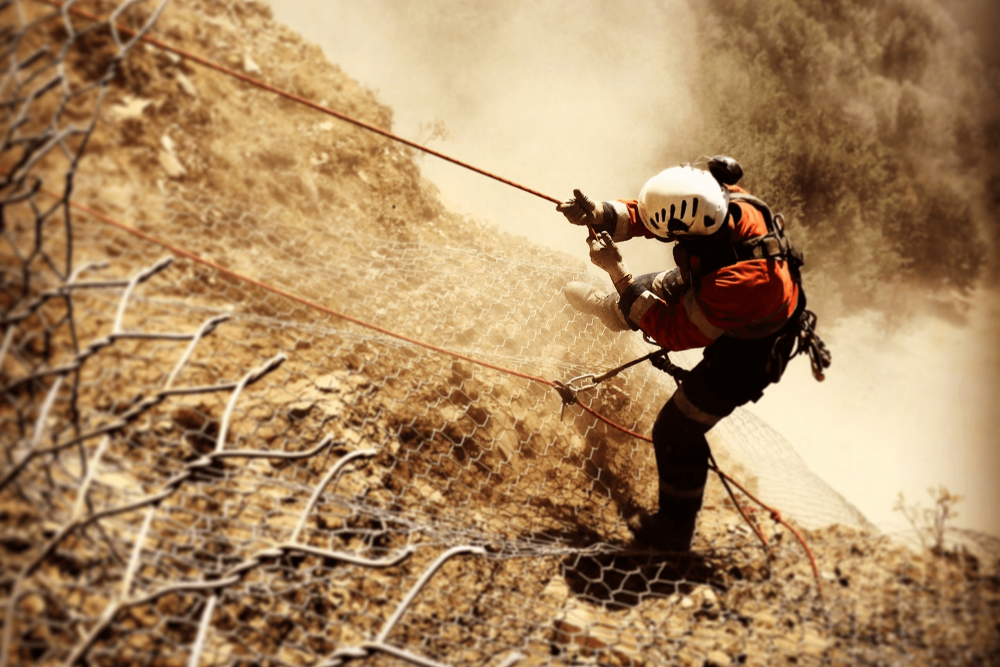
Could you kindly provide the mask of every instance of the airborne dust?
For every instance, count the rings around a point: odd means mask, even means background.
[[[792,231],[812,260],[807,284],[835,361],[825,384],[814,383],[802,358],[753,410],[786,436],[811,468],[884,529],[906,527],[892,507],[900,491],[909,502],[930,503],[925,489],[942,484],[965,497],[956,525],[1000,534],[1000,487],[994,480],[1000,469],[998,392],[1000,309],[992,241],[1000,236],[989,196],[1000,180],[989,146],[1000,146],[996,88],[979,85],[987,76],[998,82],[996,57],[978,52],[967,28],[996,22],[986,2],[884,3],[877,33],[844,36],[831,27],[868,25],[832,15],[805,17],[793,2],[756,3],[759,24],[783,24],[790,42],[780,58],[738,59],[755,48],[754,24],[744,17],[747,39],[726,37],[725,2],[708,3],[696,17],[687,3],[511,2],[501,3],[306,0],[272,4],[275,17],[322,47],[328,58],[394,108],[393,131],[559,199],[578,187],[597,199],[633,198],[645,180],[661,169],[705,153],[728,152],[744,162],[750,187],[777,208],[810,217],[813,225]],[[426,156],[420,165],[451,207],[469,216],[585,259],[585,246],[578,231],[568,227],[549,203]],[[635,240],[622,248],[633,273],[669,266],[667,247]],[[784,108],[759,121],[773,91],[801,96],[805,110]],[[817,163],[838,164],[860,171],[855,182],[836,183]],[[796,68],[810,76],[810,90],[795,90]],[[869,169],[858,146],[879,157]],[[846,13],[868,11],[843,2]]]

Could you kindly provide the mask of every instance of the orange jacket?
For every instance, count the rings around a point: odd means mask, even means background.
[[[670,305],[646,290],[637,297],[625,315],[658,343],[671,350],[681,350],[706,346],[722,335],[747,339],[762,338],[780,329],[796,310],[799,297],[799,286],[792,276],[785,260],[757,259],[738,262],[703,275],[694,285],[691,277],[699,273],[699,257],[688,256],[678,243],[674,249],[674,257],[690,287],[679,304]],[[762,212],[747,202],[730,203],[728,223],[731,227],[730,242],[736,242],[767,234],[768,230]],[[627,207],[630,219],[626,234],[616,234],[616,241],[638,236],[654,238],[638,218],[638,203],[634,200],[621,200]],[[741,188],[732,187],[733,192],[747,192]]]

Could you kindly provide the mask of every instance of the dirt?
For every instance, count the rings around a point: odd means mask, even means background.
[[[205,391],[165,397],[115,429],[98,460],[99,437],[31,461],[13,483],[1,489],[5,625],[11,622],[9,596],[18,589],[10,654],[13,663],[59,664],[96,628],[88,659],[95,664],[187,664],[210,595],[168,587],[216,579],[249,562],[239,582],[219,587],[200,663],[311,665],[377,636],[403,596],[444,550],[468,545],[486,552],[454,556],[429,582],[385,641],[440,663],[496,665],[521,652],[519,664],[987,664],[1000,660],[1000,583],[987,564],[962,551],[916,552],[877,534],[837,525],[804,533],[818,561],[819,582],[794,536],[758,512],[772,551],[767,557],[716,480],[710,483],[691,556],[648,554],[631,546],[625,518],[654,503],[655,467],[648,444],[601,424],[543,384],[407,343],[183,259],[137,288],[124,319],[124,331],[195,332],[207,318],[229,312],[232,318],[202,340],[171,386]],[[632,359],[637,345],[568,310],[559,290],[571,278],[587,279],[580,263],[445,210],[433,186],[421,178],[416,152],[143,44],[128,56],[112,84],[74,185],[72,198],[233,271],[387,329],[533,376],[563,379]],[[391,128],[391,110],[253,3],[174,0],[156,25],[155,36],[380,127]],[[50,446],[114,423],[163,389],[189,341],[131,339],[112,342],[89,358],[55,403],[44,442]],[[109,335],[121,288],[77,292],[71,304],[55,299],[21,324],[1,371],[4,387],[29,372],[12,358],[57,366],[72,359],[84,343]],[[108,261],[91,275],[125,279],[166,253],[82,214],[73,214],[74,262]],[[644,433],[673,385],[648,369],[621,375],[580,398],[600,413]],[[7,461],[24,456],[48,383],[34,380],[6,393],[0,419],[12,437]],[[67,70],[78,85],[100,78],[114,52],[106,32],[96,31],[67,55]],[[176,489],[156,506],[117,513],[71,532],[48,552],[42,550],[72,519],[88,464],[96,470],[83,517]],[[373,448],[328,484],[299,532],[298,542],[335,555],[267,551],[290,540],[314,492],[342,456]],[[303,460],[235,457],[194,465],[215,451],[306,452],[328,437],[332,445]],[[7,209],[8,237],[28,245],[36,213],[25,204]],[[279,352],[287,357],[280,367],[246,387],[228,412],[236,383]],[[5,264],[28,267],[31,292],[55,281],[43,269],[4,249]],[[35,170],[56,188],[62,183],[67,162],[52,152]],[[20,48],[65,38],[59,20],[47,20]],[[413,550],[398,566],[352,565],[335,554],[376,560]],[[67,249],[55,219],[43,236],[54,257]],[[142,553],[131,590],[120,590],[136,543]],[[753,476],[724,455],[723,466],[755,491]],[[4,307],[25,301],[8,287]],[[101,16],[113,5],[83,3]],[[368,662],[398,664],[382,653]],[[137,539],[149,513],[149,534]]]

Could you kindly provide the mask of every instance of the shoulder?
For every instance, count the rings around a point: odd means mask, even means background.
[[[733,231],[732,240],[737,241],[767,234],[768,230],[764,216],[758,208],[749,202],[738,201],[730,203],[730,212],[733,222]]]
[[[762,213],[755,205],[747,201],[730,201],[729,210],[733,225],[731,240],[735,242],[762,235],[768,232],[766,222]],[[735,185],[724,187],[731,193],[752,196],[745,188]]]

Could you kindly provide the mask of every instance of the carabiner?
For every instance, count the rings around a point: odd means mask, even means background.
[[[591,389],[597,386],[596,379],[596,375],[592,373],[588,373],[570,379],[565,385],[568,389],[574,393],[574,399],[577,392],[587,389]],[[589,379],[590,381],[589,385],[583,386],[574,386],[574,383],[585,381]]]
[[[572,378],[566,382],[554,381],[553,384],[563,403],[560,415],[560,419],[564,417],[565,408],[578,402],[577,395],[579,391],[596,387],[594,380],[596,376],[590,373]],[[590,384],[586,386],[574,386],[574,384],[588,379],[590,380]]]

